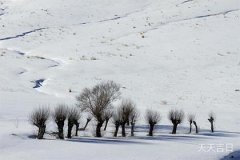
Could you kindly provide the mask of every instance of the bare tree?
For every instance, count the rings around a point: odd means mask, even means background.
[[[214,123],[216,118],[214,113],[212,112],[210,112],[209,115],[208,121],[210,122],[211,126],[211,132],[214,132]]]
[[[88,115],[86,122],[84,126],[85,127],[78,129],[84,131],[87,127],[89,123],[92,119],[92,116],[90,115]]]
[[[135,104],[129,99],[125,99],[127,100],[122,100],[122,101],[118,109],[118,110],[120,117],[120,124],[122,128],[122,137],[126,137],[126,134],[125,127],[128,122],[129,124],[130,116],[133,112],[135,109]]]
[[[184,118],[184,112],[181,110],[170,110],[169,114],[168,116],[170,121],[172,122],[173,126],[172,134],[176,134],[177,128],[177,127],[181,122],[182,124],[182,122]]]
[[[29,118],[30,122],[37,127],[38,127],[38,133],[37,138],[39,139],[43,139],[43,137],[45,133],[46,127],[46,123],[49,118],[50,114],[50,112],[49,108],[40,107],[40,108],[34,110],[31,114]]]
[[[135,129],[134,131],[135,127],[135,124],[138,119],[140,114],[139,113],[137,109],[135,108],[131,114],[130,117],[131,131],[131,136],[134,136],[134,133]]]
[[[194,127],[195,125],[196,135],[199,131],[198,130],[198,127],[196,121],[193,121]]]
[[[66,105],[62,104],[58,105],[55,109],[53,113],[53,118],[56,123],[58,127],[58,136],[60,139],[64,139],[64,123],[67,117],[68,113],[68,107]]]
[[[158,123],[160,122],[161,118],[160,113],[158,111],[154,110],[148,109],[146,112],[145,118],[149,125],[149,134],[147,135],[152,136],[153,136],[154,126]]]
[[[86,111],[90,113],[95,119],[97,121],[96,132],[96,137],[101,137],[101,128],[105,120],[104,117],[105,113],[111,108],[111,103],[117,99],[120,95],[120,86],[112,81],[106,81],[108,82],[103,82],[93,87],[92,89],[86,88],[83,91],[77,98],[78,104],[79,102],[79,107],[84,111]]]
[[[190,128],[189,133],[193,132],[192,131],[192,124],[195,119],[195,115],[191,114],[189,114],[188,117],[188,121],[190,125]]]
[[[106,111],[104,115],[105,123],[104,131],[106,131],[107,126],[109,121],[113,114],[112,110],[107,110],[109,111]]]
[[[78,134],[79,126],[79,122],[78,122],[80,118],[80,111],[76,108],[71,108],[70,110],[69,108],[68,119],[68,132],[67,136],[68,138],[72,138],[72,129],[75,124],[76,127],[76,131],[75,135],[77,136]]]

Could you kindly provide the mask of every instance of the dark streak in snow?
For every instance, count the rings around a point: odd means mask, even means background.
[[[181,4],[187,3],[192,1],[194,0],[185,0],[187,1],[183,1]]]
[[[213,14],[210,14],[201,16],[193,17],[197,19],[200,18],[210,17],[220,15],[224,15],[224,16],[229,13],[234,11],[238,11],[240,9],[236,9],[234,10],[230,10],[226,11]]]
[[[39,31],[46,29],[48,28],[37,28],[39,29],[35,29],[30,31],[24,32],[20,34],[13,36],[2,38],[0,38],[0,41],[2,41],[14,39],[21,37],[23,37],[29,34]]]
[[[114,15],[116,16],[111,18],[105,19],[104,19],[94,22],[88,21],[90,22],[84,22],[76,24],[73,25],[84,25],[88,24],[97,23],[105,22],[112,21],[124,18],[136,13],[143,11],[143,9],[149,5],[147,5],[143,8],[138,10],[127,13],[121,16],[118,15]]]
[[[46,80],[44,79],[38,79],[40,80],[30,81],[36,84],[35,85],[33,88],[36,88],[34,89],[41,87],[43,82]]]
[[[25,54],[25,53],[18,51],[15,52],[18,54],[24,56]]]
[[[122,16],[117,16],[117,17],[106,19],[99,21],[97,22],[103,22],[116,20],[127,16],[120,17]]]
[[[30,56],[30,58],[34,58],[44,60],[49,61],[53,63],[55,63],[47,67],[50,68],[56,67],[60,65],[60,63],[54,60],[43,57],[37,56]]]
[[[189,18],[181,19],[173,21],[165,22],[160,23],[159,25],[146,31],[144,31],[145,33],[150,31],[158,29],[160,26],[167,25],[173,23],[181,22],[186,21],[197,19],[205,18],[210,17],[221,15],[225,15],[224,16],[229,13],[236,11],[239,11],[239,9],[232,9],[234,10],[229,10],[221,12],[210,14],[198,16]]]

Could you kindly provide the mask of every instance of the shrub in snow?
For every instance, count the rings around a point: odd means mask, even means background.
[[[208,114],[210,115],[209,116],[208,121],[210,122],[211,126],[211,132],[214,132],[214,122],[216,118],[213,112],[212,112]]]
[[[154,126],[158,123],[160,122],[161,118],[160,114],[159,112],[154,110],[149,109],[146,111],[145,118],[149,125],[149,131],[148,135],[151,136],[153,136]]]
[[[169,115],[168,114],[169,119],[172,123],[173,125],[172,134],[176,134],[177,128],[177,127],[181,122],[182,124],[182,122],[184,118],[184,112],[181,110],[170,110]]]
[[[64,123],[67,117],[68,113],[68,107],[66,105],[62,104],[60,105],[58,105],[55,109],[53,113],[53,118],[58,127],[58,136],[60,139],[64,139]]]
[[[41,108],[36,109],[31,113],[30,118],[29,117],[31,123],[37,127],[38,127],[38,133],[37,138],[39,139],[43,139],[43,137],[45,133],[46,127],[46,123],[49,118],[50,114],[50,112],[49,108],[39,107]]]
[[[76,108],[71,108],[70,110],[69,108],[68,117],[68,132],[67,136],[68,138],[72,138],[72,129],[75,124],[76,127],[76,131],[75,136],[78,136],[79,124],[80,115],[80,111]]]
[[[195,115],[191,114],[189,114],[188,117],[188,121],[190,125],[189,133],[193,132],[192,131],[192,124],[195,119]]]
[[[111,109],[111,103],[117,99],[120,95],[120,86],[112,81],[106,81],[108,82],[103,82],[97,85],[90,89],[89,88],[85,88],[81,94],[77,98],[78,104],[79,102],[79,107],[84,111],[86,111],[90,113],[95,119],[97,121],[96,132],[96,137],[101,137],[101,128],[105,120],[104,117],[105,113],[110,109]]]

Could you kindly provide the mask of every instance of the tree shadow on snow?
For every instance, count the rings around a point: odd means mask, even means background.
[[[173,135],[171,133],[172,129],[172,125],[156,125],[154,129],[155,135],[156,135],[161,139],[163,139],[164,136],[167,139],[177,139],[181,140],[181,138],[188,140],[195,139],[205,139],[213,137],[238,137],[240,136],[240,132],[236,132],[226,131],[217,130],[213,133],[208,129],[200,129],[199,133],[197,134],[196,135],[194,127],[191,134],[189,134],[189,127],[179,126],[178,127],[177,134]],[[135,127],[136,129],[135,133],[136,132],[144,132],[148,133],[149,126],[147,125],[140,125]],[[148,139],[152,139],[148,137],[143,137],[144,140],[144,138]],[[159,139],[155,136],[154,136],[155,138],[154,139]],[[159,134],[164,134],[162,135],[157,135]],[[170,134],[168,135],[163,135],[165,134]]]
[[[190,135],[191,134],[187,135],[180,135],[176,134],[174,135],[163,135],[147,136],[138,136],[134,137],[137,139],[146,140],[152,140],[167,141],[192,141],[202,139],[208,139],[211,137],[205,137],[201,136],[200,138],[200,136]]]
[[[103,138],[93,138],[83,137],[79,137],[81,138],[77,138],[67,139],[67,141],[74,142],[88,143],[103,144],[148,144],[144,142],[140,142],[126,139],[114,138],[109,138],[103,137],[105,138],[101,137]]]

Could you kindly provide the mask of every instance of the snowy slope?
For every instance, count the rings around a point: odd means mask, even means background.
[[[118,2],[111,0],[0,0],[0,129],[0,159],[65,159],[71,155],[71,159],[109,159],[123,159],[122,155],[126,155],[126,159],[218,159],[229,153],[223,152],[198,152],[200,144],[225,144],[232,143],[235,150],[240,150],[240,114],[240,85],[239,81],[240,77],[240,0],[122,0]],[[79,94],[83,88],[90,87],[104,80],[113,80],[122,85],[123,97],[129,97],[134,100],[143,115],[146,108],[158,109],[163,117],[153,139],[145,137],[147,129],[143,118],[138,124],[137,138],[111,139],[111,127],[103,139],[88,137],[92,133],[82,133],[82,137],[70,141],[48,140],[41,141],[27,138],[36,130],[28,122],[27,117],[34,107],[41,105],[48,105],[52,107],[62,102],[72,105],[76,103],[75,96]],[[184,121],[178,134],[174,136],[170,135],[171,125],[167,118],[167,113],[172,108],[182,108],[186,113],[195,113],[201,128],[200,135],[187,135],[188,122]],[[218,132],[214,134],[209,134],[209,124],[207,118],[209,111],[214,111],[217,116],[216,128]],[[50,122],[49,130],[53,130],[57,127]],[[69,93],[70,88],[73,92]]]

